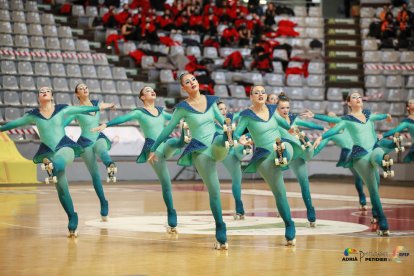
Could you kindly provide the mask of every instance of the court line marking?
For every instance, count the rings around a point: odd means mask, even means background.
[[[332,194],[321,194],[311,193],[312,200],[313,199],[331,200],[336,201],[358,202],[358,197],[356,196],[334,195]],[[267,190],[247,189],[242,189],[242,195],[247,195],[268,196],[273,196],[272,192]],[[382,198],[381,199],[382,204],[414,204],[414,200],[406,199]],[[302,194],[298,192],[286,192],[288,198],[302,198]],[[224,189],[220,191],[223,193],[232,193],[232,191],[228,189]],[[370,202],[369,196],[366,202]]]

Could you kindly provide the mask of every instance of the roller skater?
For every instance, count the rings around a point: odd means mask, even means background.
[[[81,129],[81,134],[77,141],[77,142],[84,150],[81,156],[92,178],[93,186],[100,202],[100,213],[102,221],[108,221],[109,205],[107,199],[106,199],[102,184],[97,161],[97,156],[101,159],[105,166],[108,175],[105,182],[116,182],[116,177],[117,167],[110,157],[109,152],[111,145],[111,141],[101,132],[92,132],[91,129],[95,127],[99,126],[100,116],[100,112],[71,115],[67,117],[65,121],[65,125],[69,125],[72,121],[76,120]],[[79,101],[79,106],[98,106],[100,101],[94,100],[90,100],[90,95],[89,90],[86,84],[80,83],[75,88],[75,95]]]
[[[91,131],[101,131],[107,127],[122,124],[126,122],[134,120],[138,121],[146,139],[142,150],[136,161],[138,163],[145,163],[150,153],[151,146],[154,144],[155,140],[162,131],[167,121],[171,120],[171,115],[165,111],[162,107],[155,106],[156,92],[150,87],[146,86],[140,91],[139,98],[144,103],[144,107],[138,108],[122,116],[120,116],[96,128]],[[167,214],[168,220],[167,233],[177,233],[177,215],[173,203],[171,181],[167,165],[167,160],[173,156],[181,152],[180,148],[184,147],[185,133],[187,132],[183,126],[181,138],[169,138],[159,146],[155,153],[159,162],[150,163],[161,184],[164,202],[167,208]]]
[[[45,183],[47,184],[51,183],[56,184],[57,182],[57,177],[54,175],[53,170],[53,164],[49,159],[45,158],[44,157],[43,162],[41,165],[41,169],[47,172],[48,176],[49,177],[45,178]]]
[[[273,145],[273,148],[276,154],[275,163],[276,166],[282,166],[280,167],[287,166],[288,163],[285,150],[286,149],[285,145],[282,141],[280,137],[278,137]]]
[[[66,136],[64,129],[64,118],[72,115],[91,112],[97,112],[104,109],[112,108],[115,104],[107,104],[103,103],[99,106],[79,106],[79,107],[64,105],[55,105],[53,101],[53,91],[48,87],[41,87],[38,95],[39,107],[29,111],[21,118],[10,122],[0,127],[0,131],[4,131],[30,124],[35,124],[38,128],[40,139],[42,143],[33,159],[34,163],[43,163],[46,157],[53,165],[53,174],[57,179],[55,186],[57,190],[60,202],[66,213],[69,221],[68,226],[69,234],[71,237],[75,236],[78,223],[78,217],[74,209],[73,203],[69,192],[65,169],[68,164],[72,163],[75,157],[80,155],[83,150],[81,146]]]
[[[220,196],[220,185],[217,173],[216,162],[224,159],[228,152],[224,145],[226,139],[223,134],[215,133],[215,120],[221,124],[224,122],[224,118],[221,114],[216,104],[218,98],[213,96],[204,96],[200,94],[198,81],[192,74],[184,73],[179,78],[182,90],[188,93],[188,98],[176,105],[176,108],[170,122],[161,133],[151,148],[151,152],[149,156],[148,161],[153,164],[157,163],[156,151],[161,144],[166,140],[173,130],[176,125],[183,119],[187,122],[192,135],[192,139],[179,159],[178,164],[182,166],[189,166],[194,165],[208,189],[210,200],[210,205],[216,224],[216,240],[221,245],[214,248],[227,249],[226,225],[223,220]]]

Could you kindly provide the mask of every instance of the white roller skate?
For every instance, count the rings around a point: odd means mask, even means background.
[[[176,227],[166,226],[166,230],[167,234],[174,234],[172,235],[178,234],[178,231]]]
[[[117,173],[117,169],[116,165],[112,163],[113,164],[109,164],[111,165],[107,167],[107,172],[108,174],[107,179],[107,183],[111,182],[115,183],[116,182],[116,178],[115,174]]]
[[[311,147],[312,146],[309,140],[309,139],[303,131],[300,131],[298,127],[293,127],[293,132],[295,137],[300,140],[302,150],[306,150],[306,149]]]
[[[377,230],[377,235],[380,236],[388,236],[386,237],[390,236],[390,231],[388,230]]]
[[[45,178],[45,183],[48,184],[52,183],[55,184],[58,182],[57,179],[57,177],[53,175],[53,171],[54,167],[52,162],[49,159],[45,158],[43,160],[43,164],[42,162],[41,167],[42,170],[47,172],[48,176],[49,177]]]
[[[383,174],[384,178],[393,177],[394,177],[394,171],[390,169],[393,164],[393,159],[391,159],[389,155],[385,154],[383,159],[382,162],[382,166],[384,171]]]
[[[103,222],[107,222],[109,218],[108,216],[101,216],[101,221]]]
[[[214,249],[219,250],[228,250],[228,246],[229,248],[227,241],[226,243],[222,243],[216,242],[214,244]]]
[[[308,221],[306,225],[308,228],[316,228],[317,224],[316,225],[316,221],[312,222]]]
[[[372,217],[370,221],[371,224],[377,224],[378,222],[377,218]]]
[[[192,138],[190,130],[187,123],[185,121],[181,121],[180,125],[183,130],[184,134],[184,141],[187,145],[188,144],[191,142]]]
[[[274,144],[273,143],[273,148],[276,153],[275,164],[276,166],[280,166],[287,165],[288,163],[287,159],[284,154],[285,150],[285,145],[281,140],[280,138],[276,138],[276,140]]]
[[[245,215],[239,214],[237,213],[233,215],[234,220],[244,220],[245,219]]]
[[[251,138],[247,138],[246,140],[248,144],[245,146],[244,147],[243,151],[243,155],[248,155],[253,153],[253,147],[251,143],[252,139],[251,141]]]
[[[286,240],[286,242],[285,246],[295,246],[296,244],[296,239],[295,238],[292,240]]]
[[[78,232],[75,230],[71,230],[68,232],[68,236],[66,237],[71,238],[77,238],[78,236]]]
[[[360,211],[367,211],[368,209],[366,205],[360,205],[359,208]]]
[[[396,145],[395,150],[396,153],[405,152],[405,148],[406,147],[402,146],[403,136],[399,135],[401,134],[397,132],[397,133],[394,134],[393,139],[394,144]]]
[[[226,149],[229,149],[231,147],[236,147],[238,144],[237,140],[233,140],[233,131],[235,130],[236,126],[234,123],[232,123],[230,118],[226,118],[225,120],[225,124],[223,125],[223,129],[227,136],[227,142],[226,140],[225,145]]]

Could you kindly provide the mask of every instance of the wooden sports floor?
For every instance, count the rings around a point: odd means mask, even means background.
[[[261,180],[243,182],[243,198],[246,215],[245,221],[236,221],[232,218],[234,203],[229,182],[222,183],[221,194],[224,217],[227,224],[229,251],[218,251],[213,249],[214,237],[214,225],[209,206],[207,189],[199,182],[174,182],[173,187],[174,204],[179,216],[178,235],[170,235],[165,232],[166,214],[159,184],[155,182],[140,183],[124,182],[103,185],[110,205],[109,222],[100,222],[99,203],[91,183],[72,183],[70,188],[76,210],[79,216],[78,239],[67,238],[67,219],[53,186],[41,184],[20,186],[12,185],[0,185],[0,275],[290,275],[364,275],[361,273],[380,273],[384,275],[413,275],[414,265],[414,187],[406,183],[390,183],[380,187],[383,204],[391,229],[391,237],[378,237],[370,223],[371,212],[359,211],[355,189],[350,178],[340,179],[311,179],[311,190],[318,220],[316,228],[306,228],[306,213],[298,184],[294,182],[286,183],[292,214],[297,227],[297,246],[293,247],[284,247],[284,228],[275,208],[275,201],[268,188]]]

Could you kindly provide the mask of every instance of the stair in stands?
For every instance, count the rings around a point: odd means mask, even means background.
[[[362,54],[360,31],[359,19],[338,19],[329,19],[325,20],[325,39],[326,43],[325,52],[327,64],[325,68],[327,80],[326,85],[327,88],[360,88],[364,89],[364,76]],[[344,94],[350,91],[344,90]]]

